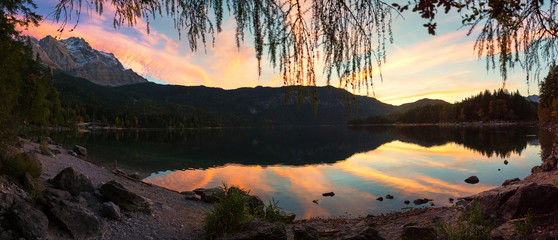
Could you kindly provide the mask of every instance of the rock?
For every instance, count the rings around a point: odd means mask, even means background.
[[[500,167],[499,169],[498,167],[498,171],[501,171]]]
[[[452,198],[450,198],[448,199],[450,203],[453,203],[454,201],[454,199]]]
[[[102,212],[103,216],[104,216],[111,219],[117,220],[121,219],[122,215],[121,217],[120,207],[112,202],[104,202],[102,206]]]
[[[54,145],[57,143],[55,142],[49,137],[40,137],[40,142],[46,142],[44,143]]]
[[[77,153],[76,153],[72,150],[68,150],[67,153],[69,155],[76,157],[78,156]]]
[[[430,206],[435,206],[434,202],[430,202]]]
[[[16,232],[27,239],[46,239],[46,231],[47,231],[49,222],[47,217],[40,211],[36,209],[30,205],[24,202],[18,202],[10,208],[9,216],[10,222]]]
[[[26,172],[24,175],[22,182],[24,184],[22,184],[25,190],[30,191],[34,190],[36,187],[36,180],[32,177],[30,173]]]
[[[138,180],[142,180],[142,178],[138,172],[135,172],[128,175],[131,179],[132,178]]]
[[[431,199],[424,198],[422,199],[417,199],[412,202],[416,205],[421,205],[429,202],[433,200]]]
[[[411,202],[409,200],[405,200],[404,202],[405,204],[409,204]]]
[[[314,228],[308,225],[304,224],[305,225],[295,225],[294,228],[294,240],[316,240],[320,239],[319,232]]]
[[[394,197],[392,195],[388,194],[384,197],[387,199],[394,199]]]
[[[56,204],[60,203],[65,200],[67,200],[71,198],[71,194],[65,190],[61,190],[52,188],[48,188],[41,192],[41,193],[38,198],[38,203],[42,205],[47,208],[50,208]]]
[[[200,201],[200,197],[199,199],[196,194],[192,191],[185,191],[180,193],[183,195],[184,195],[186,200]]]
[[[88,177],[77,171],[73,167],[68,167],[63,170],[57,175],[55,177],[52,181],[52,183],[56,188],[66,190],[72,194],[77,196],[81,192],[94,192],[94,188],[91,182]]]
[[[504,160],[504,164],[507,165],[509,162],[506,160]]]
[[[217,187],[216,188],[212,188],[206,189],[205,188],[193,190],[196,194],[200,195],[201,200],[208,203],[218,203],[225,193],[223,188]]]
[[[265,206],[262,199],[257,196],[249,195],[246,200],[248,208],[250,213],[257,216],[264,216],[264,208]]]
[[[73,150],[77,155],[86,156],[87,154],[87,149],[84,147],[77,145],[75,145],[73,149]]]
[[[502,218],[507,219],[523,217],[531,210],[533,214],[544,214],[558,211],[558,206],[555,204],[558,200],[558,189],[556,186],[549,184],[538,184],[534,183],[529,185],[521,187],[505,203],[501,205],[500,210]]]
[[[41,147],[40,149],[40,153],[43,155],[52,157],[53,155],[54,157],[54,154],[50,148],[46,147],[45,148]]]
[[[102,185],[100,189],[101,194],[102,194],[113,202],[118,205],[123,209],[130,211],[138,211],[147,212],[151,211],[150,205],[148,201],[144,198],[128,190],[124,186],[114,180]]]
[[[512,238],[515,234],[516,230],[513,224],[508,222],[505,222],[505,223],[496,228],[490,232],[490,237],[494,240],[514,239]]]
[[[322,196],[327,197],[331,197],[335,196],[335,193],[333,192],[326,192],[328,193],[323,193]]]
[[[316,204],[319,204],[320,200],[313,200],[312,202]]]
[[[383,197],[379,197],[375,200],[382,201],[383,201]]]
[[[347,229],[336,234],[332,237],[332,239],[341,240],[378,240],[383,239],[383,238],[379,236],[378,232],[364,221],[361,221],[355,225],[350,227]]]
[[[56,149],[52,149],[52,153],[56,155],[61,154],[61,151],[60,150],[55,148]]]
[[[283,216],[287,223],[291,223],[295,220],[296,216],[296,214],[292,212],[283,210],[280,211],[281,216]]]
[[[504,181],[502,184],[502,186],[505,186],[519,182],[521,180],[518,178],[512,178],[514,179],[509,179]]]
[[[470,176],[470,177],[464,180],[467,183],[471,184],[475,184],[479,182],[479,178],[476,176]]]
[[[403,235],[400,237],[403,239],[424,240],[436,239],[437,234],[435,230],[431,227],[410,226],[405,226],[403,231]]]
[[[534,166],[531,170],[531,172],[532,174],[537,173],[543,172],[542,166],[540,165],[536,166]]]
[[[541,166],[542,171],[547,172],[545,171],[550,171],[554,169],[556,167],[558,160],[554,155],[551,155],[546,159],[545,160]]]
[[[245,224],[242,231],[228,235],[221,239],[232,240],[259,240],[263,239],[270,240],[282,240],[287,239],[287,235],[285,225],[277,222],[273,223],[261,221],[252,221]]]
[[[60,201],[60,202],[52,204],[48,209],[48,213],[58,226],[66,230],[76,239],[87,239],[100,237],[104,231],[105,227],[102,221],[97,217],[88,209],[83,206],[84,203],[65,200]]]
[[[515,184],[492,189],[488,191],[482,192],[478,194],[471,197],[471,200],[467,199],[463,200],[463,205],[470,206],[474,202],[478,202],[481,211],[484,217],[495,219],[500,217],[499,207],[503,204],[511,197],[515,194],[519,186]]]

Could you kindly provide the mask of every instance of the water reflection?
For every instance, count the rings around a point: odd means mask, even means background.
[[[402,201],[425,197],[433,199],[437,206],[449,204],[448,198],[470,195],[500,185],[505,179],[528,176],[531,167],[540,163],[538,129],[533,127],[483,128],[422,127],[345,128],[340,127],[317,127],[313,128],[289,128],[268,130],[254,129],[233,129],[178,131],[124,131],[95,134],[54,136],[55,140],[69,145],[78,143],[86,146],[90,153],[86,160],[112,167],[116,159],[120,168],[143,173],[146,181],[179,191],[191,190],[196,188],[220,186],[223,181],[249,189],[267,201],[273,198],[279,201],[280,206],[304,218],[319,216],[353,216],[382,213],[397,210],[407,206]],[[472,175],[479,176],[481,183],[474,185],[465,184],[463,180]],[[395,200],[375,201],[378,196],[395,195]],[[335,197],[321,197],[323,192],[335,191]],[[504,157],[511,164],[503,165]],[[317,199],[321,200],[318,205],[311,202]]]

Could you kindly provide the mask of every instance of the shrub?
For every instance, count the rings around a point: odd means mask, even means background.
[[[245,190],[235,187],[229,187],[223,182],[223,186],[225,194],[221,198],[219,204],[215,205],[213,209],[209,211],[205,214],[205,218],[203,222],[206,238],[213,239],[223,236],[225,236],[229,233],[238,231],[242,228],[244,224],[255,218],[249,213],[249,209],[247,205],[247,198],[248,194]]]
[[[42,167],[40,162],[34,153],[20,153],[13,155],[9,156],[2,159],[2,167],[1,171],[6,174],[15,178],[19,178],[23,177],[26,172],[30,173],[33,178],[37,179],[41,175]]]
[[[455,217],[448,223],[443,222],[438,224],[438,231],[441,235],[442,239],[455,240],[474,240],[491,239],[490,232],[496,227],[491,221],[484,218],[481,211],[479,202],[474,201],[471,206],[471,209],[461,213],[459,217]]]
[[[268,206],[266,206],[264,220],[271,222],[275,222],[288,223],[288,220],[286,216],[281,213],[281,209],[278,205],[278,201],[275,201],[273,198],[271,201],[270,199]]]

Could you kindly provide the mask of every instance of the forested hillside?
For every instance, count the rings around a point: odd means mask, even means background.
[[[537,104],[526,100],[519,92],[511,93],[503,89],[492,91],[487,90],[464,100],[453,104],[445,103],[428,105],[411,109],[405,112],[392,114],[388,116],[372,116],[365,119],[356,119],[349,122],[351,124],[367,124],[390,123],[441,123],[464,122],[489,121],[537,121]]]

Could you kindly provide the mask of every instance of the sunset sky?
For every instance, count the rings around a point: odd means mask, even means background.
[[[217,35],[215,46],[208,45],[205,52],[202,46],[197,52],[191,52],[185,38],[180,39],[170,19],[158,19],[151,22],[151,33],[147,35],[145,23],[139,22],[134,28],[124,27],[115,30],[112,26],[114,13],[105,5],[105,13],[101,16],[83,11],[78,28],[71,32],[65,31],[60,37],[64,39],[72,36],[84,38],[93,48],[114,54],[126,68],[130,68],[151,81],[159,83],[183,85],[201,85],[231,89],[242,87],[269,86],[278,87],[284,84],[278,72],[272,68],[264,55],[262,76],[258,79],[257,64],[251,39],[247,39],[239,50],[234,40],[234,22],[230,19],[225,21],[222,33]],[[499,72],[487,71],[485,59],[477,59],[473,50],[475,36],[466,36],[467,29],[460,28],[460,16],[456,14],[445,16],[439,15],[437,36],[430,36],[422,25],[425,22],[416,15],[409,12],[403,18],[399,17],[393,22],[394,43],[387,48],[387,63],[383,68],[383,82],[376,78],[374,79],[375,92],[368,95],[387,103],[398,105],[424,98],[442,99],[451,102],[458,101],[486,89],[502,88],[502,79]],[[538,94],[537,82],[532,82],[528,85],[523,71],[518,69],[509,73],[506,88],[511,91],[519,90],[522,95]],[[57,37],[59,24],[46,17],[39,28],[32,28],[23,32],[37,38],[42,38],[49,34]],[[58,0],[39,0],[37,12],[45,16],[52,12]],[[318,86],[326,85],[325,77],[318,76]],[[332,79],[332,86],[338,86],[338,79]],[[365,90],[355,94],[367,95]]]

